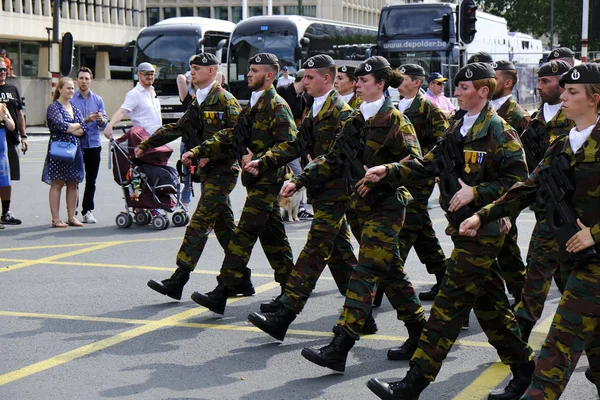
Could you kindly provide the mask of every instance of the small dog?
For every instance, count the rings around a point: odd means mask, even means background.
[[[296,192],[293,196],[288,198],[279,195],[279,202],[282,218],[286,218],[284,213],[287,213],[287,221],[299,221],[298,214],[300,203],[304,196],[305,192],[305,188],[301,188],[300,190]]]

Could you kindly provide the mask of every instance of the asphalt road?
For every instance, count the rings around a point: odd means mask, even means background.
[[[371,377],[390,379],[404,377],[409,363],[387,361],[385,351],[407,338],[406,330],[387,301],[375,313],[380,332],[375,335],[363,337],[351,351],[345,374],[338,374],[308,362],[299,354],[302,348],[327,344],[343,302],[329,273],[325,272],[303,313],[296,319],[283,343],[275,341],[246,321],[248,313],[258,310],[258,305],[276,295],[279,290],[260,246],[255,247],[249,265],[257,292],[255,296],[231,300],[222,318],[195,304],[189,297],[193,291],[212,290],[224,254],[214,236],[209,242],[197,268],[185,289],[183,302],[172,301],[146,288],[147,279],[166,279],[172,272],[184,229],[171,227],[157,232],[147,225],[118,230],[114,219],[123,208],[122,193],[107,167],[107,141],[104,146],[95,210],[98,223],[80,228],[52,229],[48,201],[48,186],[40,181],[48,137],[30,137],[31,150],[22,160],[22,180],[13,184],[12,211],[25,222],[20,226],[10,226],[0,232],[0,399],[12,400],[57,399],[266,399],[375,399],[365,384]],[[506,384],[509,370],[501,364],[472,314],[470,329],[462,332],[436,380],[422,395],[421,399],[483,399],[492,388]],[[562,398],[582,400],[598,398],[595,389],[583,376],[588,360],[583,356]],[[532,335],[531,343],[539,350],[559,299],[557,291],[553,287],[542,319]],[[427,289],[435,282],[412,252],[405,266],[417,290]],[[303,246],[310,222],[285,224],[296,257]],[[525,252],[534,221],[532,213],[524,212],[519,219],[520,244]],[[444,235],[445,220],[439,207],[434,207],[431,214],[447,255],[452,250],[450,239]],[[233,194],[234,213],[239,217],[246,194],[239,183]],[[178,158],[176,149],[172,162]]]

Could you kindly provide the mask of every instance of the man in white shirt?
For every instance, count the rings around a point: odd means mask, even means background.
[[[155,76],[155,67],[146,61],[138,65],[137,72],[138,82],[136,86],[126,94],[124,102],[119,109],[112,117],[104,130],[104,135],[108,138],[112,138],[114,125],[119,122],[128,115],[133,125],[143,127],[150,135],[162,126],[162,121],[160,104],[153,87]]]
[[[282,74],[279,78],[277,82],[277,87],[290,85],[289,84],[294,82],[295,78],[294,77],[289,75],[289,70],[287,66],[283,66],[285,67],[282,67]]]

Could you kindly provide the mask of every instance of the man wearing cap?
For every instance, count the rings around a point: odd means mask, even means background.
[[[441,110],[452,113],[457,109],[445,95],[444,90],[445,83],[448,79],[438,72],[432,72],[427,79],[428,85],[428,89],[425,94],[425,97],[429,100]]]
[[[312,203],[315,215],[308,235],[308,239],[285,285],[282,285],[282,293],[275,306],[270,309],[261,306],[261,311],[269,311],[265,314],[251,313],[248,320],[277,339],[282,340],[289,325],[302,310],[326,264],[330,269],[341,294],[345,295],[350,275],[357,262],[350,239],[350,231],[345,216],[348,205],[348,181],[342,176],[336,176],[317,188],[308,187],[308,196]],[[248,164],[246,169],[262,174],[300,156],[307,162],[328,153],[335,139],[335,135],[353,111],[342,99],[333,87],[336,74],[336,69],[333,59],[327,55],[318,55],[308,59],[303,65],[305,86],[308,94],[314,98],[313,106],[305,111],[299,135],[306,135],[308,141],[312,143],[308,153],[304,154],[300,140],[282,143],[259,159]],[[376,327],[371,316],[369,333],[375,333]]]
[[[357,79],[355,75],[355,71],[356,67],[348,65],[343,65],[338,67],[334,86],[340,95],[342,100],[348,104],[351,108],[356,109],[359,107],[362,101],[356,92],[356,85]]]
[[[279,78],[277,82],[277,87],[284,86],[286,86],[294,82],[294,77],[289,75],[289,69],[287,66],[283,66],[282,69],[282,74]]]
[[[399,235],[400,255],[404,261],[413,247],[421,262],[426,266],[427,272],[436,276],[436,283],[429,291],[419,293],[419,299],[424,300],[433,300],[437,294],[446,269],[445,265],[446,259],[444,252],[436,236],[428,211],[428,201],[433,191],[436,179],[432,177],[425,185],[406,185],[414,199],[408,204],[406,211],[406,218]],[[443,136],[449,125],[445,116],[437,107],[420,93],[420,88],[425,79],[426,71],[418,64],[404,64],[399,69],[404,79],[398,89],[401,97],[397,106],[413,124],[423,154],[427,154]]]
[[[195,172],[201,183],[201,196],[196,209],[186,229],[182,244],[176,258],[177,269],[171,277],[160,282],[149,280],[148,286],[159,293],[180,300],[183,288],[197,264],[210,234],[213,229],[221,247],[225,250],[234,231],[235,225],[229,197],[236,184],[240,169],[232,152],[227,152],[201,161]],[[140,157],[146,150],[164,145],[181,137],[182,142],[190,149],[215,136],[220,130],[234,127],[242,108],[235,98],[218,84],[216,77],[219,61],[212,53],[201,53],[189,59],[191,86],[197,88],[195,96],[185,114],[177,123],[164,126],[143,142],[136,149],[136,156]],[[250,285],[238,292],[253,293]],[[199,118],[198,123],[190,125],[188,118]],[[194,130],[194,126],[201,126],[201,131]]]
[[[403,381],[388,383],[372,378],[367,385],[378,397],[386,399],[415,399],[436,377],[469,312],[472,307],[490,343],[496,349],[502,362],[511,366],[514,377],[505,389],[491,392],[488,399],[518,399],[528,387],[535,366],[533,350],[520,339],[519,331],[504,291],[504,284],[495,260],[503,244],[504,232],[500,219],[486,224],[476,237],[459,236],[458,221],[449,224],[446,231],[456,245],[447,264],[447,271],[439,292],[434,301],[431,313],[410,363],[410,369]],[[453,213],[467,205],[478,209],[496,200],[515,183],[527,178],[525,158],[517,133],[498,116],[488,101],[494,93],[496,84],[495,73],[490,64],[475,63],[463,67],[455,76],[456,96],[460,106],[468,113],[444,133],[446,140],[461,140],[465,159],[464,169],[460,174],[459,183],[462,187],[443,207],[447,213]],[[372,182],[406,183],[413,179],[418,180],[437,174],[436,159],[440,154],[434,150],[419,160],[411,160],[370,168],[365,178]]]
[[[263,249],[275,275],[275,281],[281,284],[285,284],[289,272],[293,267],[293,257],[279,209],[278,194],[286,174],[283,168],[277,168],[256,178],[247,172],[242,171],[242,182],[247,190],[247,198],[238,223],[225,252],[225,257],[217,280],[218,284],[215,289],[205,295],[198,292],[191,294],[194,301],[216,313],[223,314],[227,303],[227,297],[235,295],[239,288],[251,287],[250,272],[247,266],[254,245],[259,238]],[[249,104],[245,106],[237,123],[248,123],[250,127],[249,138],[243,141],[235,139],[237,133],[232,129],[221,130],[217,135],[184,154],[182,159],[185,164],[196,158],[204,159],[218,157],[240,143],[247,149],[237,149],[233,151],[249,151],[243,160],[243,165],[253,158],[260,157],[280,143],[291,141],[296,137],[296,128],[290,108],[282,97],[278,95],[273,84],[279,69],[279,60],[273,53],[259,53],[249,59],[248,86],[252,92]]]
[[[160,104],[153,87],[155,76],[155,67],[146,61],[138,65],[137,72],[138,82],[134,88],[127,93],[124,102],[119,109],[115,112],[110,121],[104,129],[104,135],[108,138],[112,138],[114,126],[128,115],[134,127],[135,126],[140,126],[150,134],[153,134],[162,124],[162,120]]]
[[[496,90],[492,97],[491,104],[494,108],[499,116],[505,120],[520,135],[529,123],[531,119],[529,115],[515,100],[512,96],[512,91],[518,80],[518,76],[517,71],[513,63],[509,61],[501,60],[491,64],[495,71],[497,83]],[[507,235],[498,259],[507,288],[514,298],[514,306],[520,302],[525,278],[526,268],[522,259],[520,247],[517,242],[518,236],[516,220],[513,220],[511,229]]]
[[[567,62],[573,68],[575,61],[575,54],[570,48],[566,47],[561,47],[551,51],[548,57],[548,61],[558,60]]]
[[[530,207],[534,212],[536,219],[536,224],[532,233],[526,258],[527,264],[526,275],[522,292],[522,299],[515,309],[515,315],[520,326],[523,340],[528,341],[531,332],[536,323],[541,317],[553,276],[561,293],[564,286],[559,269],[558,255],[559,247],[547,222],[545,214],[545,208],[534,204]],[[562,75],[568,71],[570,67],[566,61],[554,60],[542,65],[538,71],[538,82],[537,89],[543,103],[539,110],[533,113],[531,121],[521,135],[521,140],[526,151],[528,167],[532,172],[542,159],[547,149],[557,138],[568,134],[575,123],[566,118],[561,108],[562,102],[560,97],[564,89],[560,87],[559,80]]]

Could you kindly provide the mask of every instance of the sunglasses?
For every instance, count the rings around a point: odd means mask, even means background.
[[[7,72],[7,68],[0,68],[0,73],[3,72]]]
[[[434,82],[436,85],[440,86],[444,86],[445,83],[443,82],[436,82],[438,81]]]

